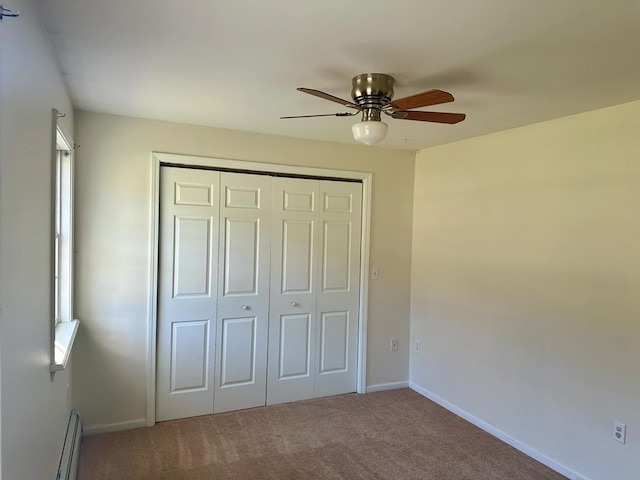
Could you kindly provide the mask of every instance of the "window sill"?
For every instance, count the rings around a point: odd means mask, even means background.
[[[54,353],[54,362],[51,366],[51,371],[54,372],[64,370],[67,364],[79,325],[79,320],[76,319],[71,321],[58,323],[55,328]]]

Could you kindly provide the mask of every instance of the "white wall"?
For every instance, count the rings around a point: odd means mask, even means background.
[[[420,151],[416,161],[413,244],[411,339],[421,341],[421,351],[410,355],[410,382],[465,411],[556,462],[591,479],[630,480],[640,478],[640,137],[639,133],[640,101]],[[628,424],[626,446],[612,439],[614,418]]]
[[[92,113],[76,112],[76,141],[81,145],[76,158],[76,314],[83,323],[76,342],[73,398],[84,414],[87,424],[94,426],[124,422],[125,427],[146,417],[146,392],[149,273],[151,152],[156,151],[260,162],[373,172],[371,264],[379,267],[379,279],[370,283],[367,386],[408,381],[408,355],[412,196],[415,156],[413,152],[315,142],[211,128]],[[400,352],[390,352],[390,338],[400,338]]]
[[[50,479],[55,477],[70,408],[67,399],[67,386],[70,382],[70,372],[59,372],[52,382],[49,373],[51,222],[51,179],[52,107],[65,112],[64,127],[68,133],[72,133],[73,111],[44,33],[37,19],[31,1],[13,0],[4,6],[22,12],[19,18],[5,18],[0,26],[0,242],[1,387],[2,477],[8,480]]]

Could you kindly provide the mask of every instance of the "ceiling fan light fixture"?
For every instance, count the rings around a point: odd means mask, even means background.
[[[442,104],[454,101],[454,96],[447,92],[435,89],[429,90],[395,100],[393,88],[395,80],[389,75],[378,73],[366,73],[355,76],[352,80],[351,102],[319,90],[299,86],[298,91],[347,107],[356,111],[331,114],[303,115],[279,117],[283,119],[332,116],[341,117],[362,114],[362,121],[352,126],[352,132],[355,140],[365,144],[370,145],[384,140],[387,132],[387,125],[380,120],[382,112],[395,119],[446,124],[455,124],[464,120],[466,116],[461,113],[435,112],[422,111],[413,109]]]
[[[368,121],[362,121],[357,123],[352,126],[352,131],[354,139],[365,144],[370,145],[384,140],[388,127],[386,123],[378,120],[374,121],[370,120]]]

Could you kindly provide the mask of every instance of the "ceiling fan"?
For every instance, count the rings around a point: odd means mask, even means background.
[[[340,104],[357,111],[328,114],[291,116],[280,117],[281,119],[302,118],[329,116],[343,117],[356,115],[362,112],[362,121],[352,126],[354,139],[369,145],[383,140],[387,132],[387,124],[381,120],[381,112],[396,119],[453,124],[463,121],[467,115],[460,113],[430,112],[411,110],[417,108],[451,102],[455,99],[450,93],[439,90],[430,90],[392,101],[394,93],[393,86],[395,81],[393,77],[385,74],[375,73],[359,74],[353,78],[351,95],[354,101],[348,101],[318,90],[307,88],[300,88],[296,90]]]

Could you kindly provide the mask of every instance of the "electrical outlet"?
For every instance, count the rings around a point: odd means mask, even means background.
[[[415,352],[417,352],[419,353],[421,349],[421,346],[420,341],[416,340],[415,343]]]
[[[616,421],[614,421],[614,431],[613,433],[614,439],[620,443],[625,444],[626,440],[626,425],[620,422]]]
[[[399,340],[397,339],[392,339],[391,342],[391,351],[398,351],[399,349]]]

